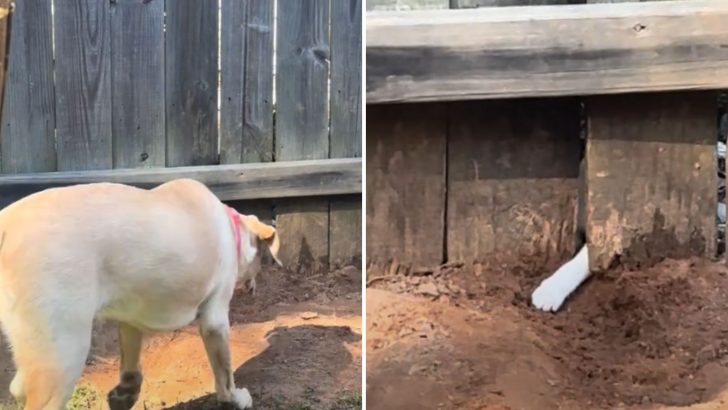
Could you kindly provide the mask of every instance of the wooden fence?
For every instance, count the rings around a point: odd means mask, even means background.
[[[284,263],[298,270],[317,271],[361,260],[361,0],[103,0],[23,0],[15,3],[0,146],[2,205],[38,189],[78,182],[113,180],[147,187],[181,176],[201,178],[226,200],[255,200],[234,203],[238,208],[276,221],[284,242],[282,249]]]
[[[378,267],[426,267],[446,262],[477,262],[496,266],[522,266],[538,272],[549,271],[570,258],[580,242],[579,231],[585,232],[590,248],[590,266],[596,272],[616,265],[647,266],[665,257],[714,256],[716,251],[717,165],[717,90],[728,88],[728,51],[722,45],[727,35],[728,6],[722,2],[686,1],[644,4],[562,5],[468,11],[374,12],[367,19],[367,257],[369,263]],[[384,8],[405,8],[425,1],[381,1]],[[427,8],[445,8],[466,1],[427,1]],[[524,0],[520,4],[546,3]]]

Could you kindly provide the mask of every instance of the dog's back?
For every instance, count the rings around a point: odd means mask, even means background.
[[[87,354],[94,314],[98,313],[145,328],[164,330],[180,327],[193,320],[198,306],[220,281],[220,272],[229,271],[235,260],[228,254],[233,248],[221,234],[229,223],[219,200],[203,185],[191,180],[177,180],[149,191],[118,184],[92,184],[47,190],[28,197],[0,211],[0,320],[14,349],[15,359],[28,377],[41,378],[33,385],[37,390],[48,386],[49,391],[25,391],[29,400],[63,401],[60,391],[68,388],[58,380],[75,380],[84,367],[77,356]],[[22,389],[22,374],[14,380],[15,389]],[[57,368],[49,368],[45,363],[55,363]]]

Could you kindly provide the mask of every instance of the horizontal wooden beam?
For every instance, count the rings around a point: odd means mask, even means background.
[[[362,158],[334,159],[207,166],[89,171],[56,172],[9,175],[0,176],[0,206],[4,206],[32,193],[49,188],[78,184],[98,182],[111,182],[128,184],[144,188],[151,188],[168,181],[180,178],[192,178],[205,184],[222,200],[241,200],[271,198],[322,196],[346,194],[357,194],[362,192]]]
[[[367,103],[407,102],[551,96],[590,95],[656,91],[712,89],[728,88],[728,0],[689,0],[660,2],[487,8],[464,10],[436,10],[401,12],[375,12],[367,14]]]

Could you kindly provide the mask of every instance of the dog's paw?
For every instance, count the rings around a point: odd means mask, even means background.
[[[237,408],[242,410],[243,409],[252,408],[252,402],[253,404],[252,398],[247,388],[237,389],[237,388],[232,391],[232,395],[233,401]]]
[[[113,410],[130,410],[134,405],[138,399],[139,392],[135,392],[131,389],[120,387],[118,386],[110,392],[107,397],[107,401],[110,409]]]
[[[107,400],[110,410],[130,410],[134,405],[138,399],[140,394],[143,377],[141,373],[136,371],[131,372],[124,372],[121,377],[120,383],[112,390],[108,393]]]

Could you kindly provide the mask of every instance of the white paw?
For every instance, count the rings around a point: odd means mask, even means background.
[[[566,298],[589,276],[588,255],[588,251],[585,245],[574,258],[562,266],[553,274],[542,282],[539,286],[532,294],[532,304],[537,308],[544,311],[557,311],[561,306]]]
[[[252,402],[253,404],[252,398],[247,388],[237,389],[237,388],[233,390],[233,400],[238,409],[243,409],[252,408]]]
[[[543,281],[536,290],[532,293],[532,303],[537,308],[544,311],[557,311],[561,306],[566,298],[570,293],[567,288],[562,285],[557,277],[551,276]]]

